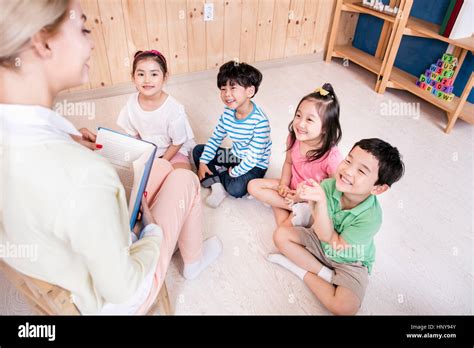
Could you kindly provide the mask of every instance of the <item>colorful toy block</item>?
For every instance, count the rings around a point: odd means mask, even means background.
[[[442,83],[443,85],[448,86],[452,86],[453,84],[453,79],[451,78],[443,78]]]
[[[426,89],[426,83],[424,82],[419,81],[421,80],[417,80],[416,83],[417,86],[423,89]]]
[[[457,65],[457,57],[455,57],[451,54],[443,54],[443,56],[441,60],[450,64]]]
[[[442,60],[443,61],[450,63],[451,63],[454,57],[453,56],[453,55],[445,53],[444,55],[443,53]]]
[[[437,60],[435,64],[431,64],[430,68],[425,71],[416,82],[417,86],[425,90],[436,97],[449,102],[454,99],[453,88],[453,80],[454,72],[457,62],[457,58],[452,55],[453,54],[443,54],[442,58]]]

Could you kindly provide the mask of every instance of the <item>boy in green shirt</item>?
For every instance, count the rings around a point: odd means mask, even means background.
[[[354,145],[349,154],[338,166],[334,179],[328,179],[319,184],[313,180],[300,184],[297,190],[297,199],[310,201],[314,223],[311,228],[295,227],[279,227],[274,233],[274,242],[282,254],[270,254],[268,259],[290,270],[302,279],[321,302],[334,314],[351,315],[357,312],[362,302],[375,256],[374,236],[379,229],[382,221],[382,212],[376,196],[386,191],[404,175],[404,165],[398,150],[382,140],[374,138],[361,140]]]

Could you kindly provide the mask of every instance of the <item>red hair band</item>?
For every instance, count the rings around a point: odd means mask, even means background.
[[[164,61],[165,60],[166,62],[166,60],[163,54],[160,52],[156,50],[147,50],[149,51],[144,51],[137,56],[140,56],[146,54],[150,54],[162,57]]]

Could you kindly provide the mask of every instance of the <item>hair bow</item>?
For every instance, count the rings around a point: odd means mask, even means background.
[[[314,91],[314,93],[318,93],[323,96],[327,96],[329,93],[330,92],[321,87],[318,88],[317,87]]]

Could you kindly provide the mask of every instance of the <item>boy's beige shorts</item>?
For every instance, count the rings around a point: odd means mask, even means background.
[[[362,303],[368,283],[368,270],[361,262],[353,263],[339,263],[332,260],[325,254],[321,246],[321,242],[312,228],[297,227],[301,243],[325,266],[333,270],[334,270],[333,284],[337,286],[341,286],[346,288],[356,294]]]

